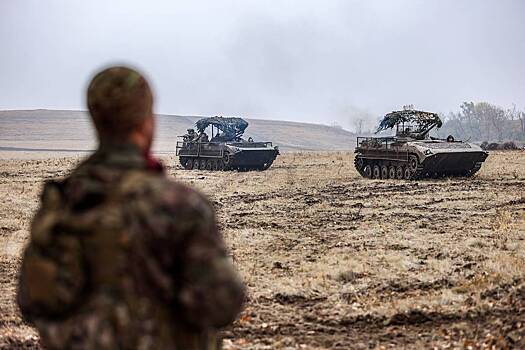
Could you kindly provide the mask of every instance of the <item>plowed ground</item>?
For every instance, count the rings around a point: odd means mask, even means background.
[[[204,191],[214,202],[225,238],[231,250],[234,262],[248,286],[249,294],[245,309],[236,323],[224,332],[226,348],[237,349],[462,348],[525,348],[525,152],[493,152],[475,178],[416,181],[368,180],[360,178],[353,168],[353,153],[294,153],[282,155],[269,171],[248,173],[193,171],[182,171],[173,158],[164,158],[169,174]],[[0,347],[38,348],[38,335],[21,321],[14,302],[17,270],[20,262],[20,252],[27,240],[29,223],[36,206],[42,180],[65,175],[79,161],[77,157],[30,160],[2,159],[0,165]]]

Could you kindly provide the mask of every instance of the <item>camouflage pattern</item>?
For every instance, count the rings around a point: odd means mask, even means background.
[[[142,123],[144,119],[152,115],[153,96],[149,85],[147,81],[141,74],[134,70],[127,67],[121,67],[117,66],[108,68],[97,74],[92,80],[87,91],[87,102],[89,110],[96,128],[101,136],[109,136],[112,138],[120,136],[127,136],[128,133]]]
[[[240,310],[244,296],[244,288],[233,269],[217,226],[213,207],[202,194],[186,186],[169,180],[160,169],[131,144],[102,148],[78,166],[67,179],[46,183],[42,195],[42,203],[32,223],[30,242],[24,254],[19,283],[18,302],[24,317],[39,330],[42,344],[49,349],[69,348],[74,349],[218,349],[221,345],[216,330],[232,322]]]
[[[177,142],[176,149],[176,154],[179,158],[180,164],[187,170],[195,169],[216,171],[221,170],[237,170],[241,171],[258,170],[267,170],[279,154],[279,148],[270,142],[256,142],[251,138],[247,141],[241,137],[249,124],[244,119],[236,117],[214,117],[200,119],[195,123],[199,133],[195,133],[193,129],[189,129],[182,142]],[[211,140],[205,131],[210,125],[212,129]]]

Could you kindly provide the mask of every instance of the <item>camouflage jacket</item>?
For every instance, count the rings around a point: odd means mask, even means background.
[[[215,330],[232,322],[240,310],[244,295],[244,287],[233,270],[216,223],[214,211],[208,200],[198,192],[184,185],[171,181],[132,146],[121,146],[101,149],[77,167],[69,177],[62,181],[52,181],[45,184],[41,199],[42,203],[32,223],[30,242],[25,251],[19,280],[18,301],[23,316],[39,330],[42,344],[47,348],[115,349],[213,349],[221,347]]]

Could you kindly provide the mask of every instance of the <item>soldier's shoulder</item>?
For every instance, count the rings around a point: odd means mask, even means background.
[[[215,222],[215,210],[213,206],[206,196],[199,191],[177,181],[172,180],[163,176],[157,176],[149,174],[137,174],[128,176],[128,183],[123,185],[128,186],[122,198],[130,204],[126,206],[136,215],[145,217],[147,222],[154,223],[157,227],[172,228],[177,228],[175,231],[179,234],[185,234],[185,232],[194,232],[198,227],[209,226]],[[153,234],[158,231],[154,230]]]
[[[166,208],[178,209],[183,208],[191,208],[195,210],[208,210],[211,206],[210,200],[201,192],[179,181],[167,177],[163,175],[147,172],[131,172],[125,176],[121,186],[123,192],[127,194],[135,193],[142,196],[144,200],[154,202]]]

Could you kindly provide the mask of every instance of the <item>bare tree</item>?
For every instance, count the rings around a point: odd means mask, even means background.
[[[355,129],[357,133],[358,134],[362,134],[363,131],[364,119],[360,118],[359,119],[355,119],[354,122]]]
[[[469,138],[481,138],[481,131],[479,125],[479,120],[476,116],[475,110],[475,106],[473,102],[465,102],[460,106],[461,110],[461,115],[460,117],[464,122],[469,130]]]
[[[444,124],[444,130],[453,133],[459,137],[465,139],[471,139],[481,141],[488,141],[495,140],[499,141],[510,140],[525,140],[525,111],[518,111],[515,106],[506,110],[496,105],[491,104],[487,102],[465,102],[461,104],[459,112],[451,112]]]
[[[520,112],[518,117],[520,121],[521,133],[520,138],[523,140],[525,140],[525,109],[523,109],[523,112]]]
[[[354,132],[360,135],[365,134],[371,133],[375,126],[376,121],[373,115],[366,111],[354,108],[347,110],[347,114],[350,125]]]

